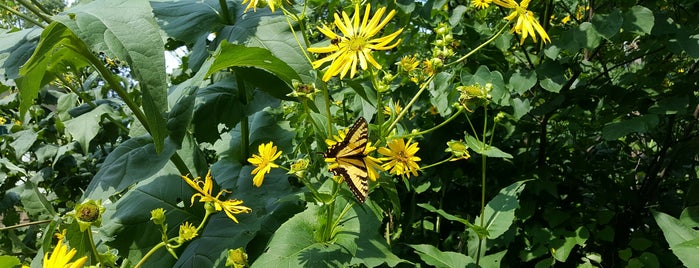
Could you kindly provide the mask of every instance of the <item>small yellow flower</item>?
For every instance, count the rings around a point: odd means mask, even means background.
[[[197,236],[197,228],[187,221],[180,226],[179,231],[179,237],[181,240],[183,242],[191,240],[195,237]]]
[[[255,13],[258,5],[263,6],[268,5],[271,11],[271,12],[275,12],[275,5],[279,5],[282,3],[275,2],[278,0],[243,0],[242,4],[244,4],[248,3],[244,11],[244,13],[248,11],[251,7],[252,8]]]
[[[565,16],[562,20],[561,18],[561,24],[567,24],[571,19],[570,15]]]
[[[84,256],[78,259],[73,262],[71,260],[77,252],[75,249],[69,249],[67,245],[60,239],[56,246],[50,255],[50,258],[48,252],[44,255],[43,262],[43,268],[79,268],[83,267],[87,260],[87,256]]]
[[[258,147],[258,151],[259,155],[254,154],[249,158],[246,160],[257,167],[251,171],[251,174],[255,175],[253,179],[253,184],[258,187],[260,187],[263,181],[265,174],[270,173],[271,169],[279,167],[278,165],[272,162],[281,156],[282,151],[277,151],[277,147],[273,145],[272,141],[266,144],[260,144]]]
[[[155,224],[160,225],[162,225],[165,221],[166,220],[165,211],[163,208],[158,208],[150,211],[151,215],[150,221],[151,219]]]
[[[244,248],[238,248],[234,250],[232,249],[228,251],[228,256],[225,264],[227,267],[240,268],[246,267],[248,264],[248,256],[243,249]]]
[[[472,0],[471,2],[471,6],[475,8],[482,9],[487,9],[492,1],[493,0]]]
[[[402,28],[391,34],[377,38],[373,38],[390,20],[395,14],[395,10],[391,10],[382,21],[382,18],[386,10],[386,7],[379,8],[371,19],[370,16],[371,5],[367,3],[363,17],[359,6],[360,5],[356,3],[353,17],[351,18],[343,11],[341,15],[337,14],[334,15],[334,24],[341,32],[342,36],[335,33],[326,25],[317,29],[332,41],[329,46],[308,48],[308,52],[323,54],[329,53],[329,55],[312,63],[313,68],[317,69],[325,63],[331,61],[330,67],[326,71],[322,78],[323,81],[328,81],[330,78],[339,74],[341,80],[349,72],[352,79],[356,74],[358,65],[365,71],[368,67],[367,62],[376,68],[381,69],[382,67],[374,58],[371,53],[376,50],[389,50],[395,47],[400,43],[401,39],[393,42],[396,37],[402,32]]]
[[[393,174],[402,176],[405,175],[409,178],[411,175],[417,176],[417,171],[421,169],[417,163],[422,160],[415,155],[419,149],[417,142],[411,144],[411,139],[409,139],[407,143],[402,139],[395,139],[388,142],[387,147],[378,148],[379,153],[387,157],[381,159],[381,160],[390,162],[383,164],[383,168]]]
[[[414,55],[412,56],[406,56],[402,57],[400,61],[397,63],[399,72],[404,74],[408,74],[414,70],[418,67],[420,63]]]
[[[4,125],[7,121],[4,117],[0,117],[0,125]]]
[[[383,113],[390,116],[393,115],[397,115],[401,113],[402,112],[402,108],[399,101],[395,101],[397,102],[393,102],[393,106],[391,107],[390,105],[386,106],[384,106],[384,110]]]
[[[505,19],[511,21],[517,19],[513,27],[511,32],[515,32],[521,35],[520,40],[520,44],[523,44],[525,39],[529,36],[531,36],[534,42],[537,42],[536,34],[538,33],[544,43],[549,43],[550,39],[546,32],[534,16],[533,12],[527,10],[530,0],[523,0],[518,4],[513,0],[493,0],[494,3],[501,6],[513,10]]]
[[[188,184],[198,192],[192,195],[191,202],[192,206],[197,196],[200,198],[199,202],[207,202],[212,203],[216,211],[224,211],[229,218],[238,224],[238,220],[233,215],[243,213],[249,213],[252,209],[241,205],[243,201],[234,199],[222,201],[218,199],[223,192],[228,193],[230,191],[222,190],[214,197],[212,194],[213,183],[210,169],[203,182],[198,176],[194,179],[190,179],[189,176],[181,176]]]

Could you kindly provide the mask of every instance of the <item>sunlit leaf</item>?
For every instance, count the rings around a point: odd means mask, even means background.
[[[425,263],[434,267],[455,267],[468,267],[472,264],[475,268],[475,261],[471,257],[455,252],[441,251],[437,248],[431,245],[427,244],[421,244],[419,245],[410,245]]]

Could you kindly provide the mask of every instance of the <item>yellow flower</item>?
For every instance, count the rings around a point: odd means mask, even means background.
[[[534,42],[537,42],[536,34],[539,34],[544,43],[550,42],[550,39],[546,32],[535,18],[533,12],[527,10],[530,0],[522,0],[519,5],[513,0],[493,0],[494,3],[503,7],[514,10],[504,19],[512,21],[516,18],[517,20],[514,25],[511,32],[515,32],[521,35],[520,44],[522,44],[527,37],[531,36]]]
[[[416,162],[421,161],[421,159],[415,155],[419,149],[417,142],[411,144],[411,140],[410,138],[406,144],[402,138],[400,139],[395,139],[388,142],[386,147],[379,148],[378,152],[386,157],[381,159],[381,160],[390,162],[383,164],[383,168],[393,174],[404,176],[404,174],[409,178],[411,174],[416,177],[420,168]]]
[[[248,11],[251,7],[255,13],[258,5],[259,4],[263,5],[261,6],[268,5],[271,11],[271,12],[275,12],[275,4],[282,4],[280,3],[276,3],[276,0],[266,0],[268,1],[262,0],[243,0],[242,4],[244,4],[248,3],[245,10],[244,9],[244,13]]]
[[[562,20],[561,18],[561,23],[563,24],[567,24],[571,19],[570,15],[565,16]]]
[[[82,257],[73,262],[70,262],[72,258],[73,258],[77,251],[73,249],[68,250],[68,246],[64,244],[60,239],[50,256],[50,258],[48,252],[44,255],[43,262],[43,268],[78,268],[83,267],[87,260],[87,256]]]
[[[158,208],[150,211],[151,215],[150,221],[151,219],[155,224],[160,225],[164,224],[166,219],[165,210],[162,208]]]
[[[391,44],[398,35],[402,32],[402,28],[389,35],[377,38],[373,38],[389,21],[395,14],[395,10],[391,10],[382,21],[381,19],[386,9],[385,7],[379,8],[370,20],[370,4],[366,5],[363,17],[360,13],[359,4],[356,4],[354,14],[352,20],[343,10],[341,18],[339,14],[334,15],[334,25],[341,31],[342,36],[335,33],[326,25],[317,29],[332,41],[329,46],[308,48],[309,52],[322,54],[329,53],[329,55],[312,63],[314,69],[318,68],[326,62],[333,61],[321,80],[328,81],[330,78],[339,74],[341,80],[349,72],[352,79],[356,74],[358,65],[364,70],[368,69],[367,61],[377,69],[381,69],[381,66],[370,53],[375,50],[389,50],[395,47],[400,43],[401,38]]]
[[[229,267],[238,268],[243,268],[247,266],[248,264],[248,257],[246,253],[244,252],[243,248],[239,248],[235,249],[228,250],[228,254],[227,258],[225,266]]]
[[[398,65],[398,69],[400,73],[408,74],[419,66],[420,62],[417,60],[415,56],[405,56],[401,58],[401,60],[395,65]]]
[[[0,117],[0,125],[4,125],[7,121],[4,117]]]
[[[182,177],[192,189],[193,187],[198,193],[193,194],[190,202],[193,206],[196,197],[200,198],[199,202],[208,202],[212,203],[216,211],[224,211],[228,217],[238,224],[238,222],[234,215],[242,213],[249,213],[252,209],[241,205],[243,201],[234,199],[222,201],[218,199],[222,193],[229,193],[229,191],[225,190],[220,191],[215,198],[212,194],[213,182],[211,176],[211,171],[209,170],[204,181],[200,181],[200,177],[196,177],[195,179],[190,179],[189,176],[182,176]]]
[[[280,167],[272,161],[276,160],[280,156],[282,152],[280,151],[277,152],[277,147],[273,145],[272,141],[266,144],[260,144],[258,147],[258,151],[259,155],[253,154],[252,157],[247,159],[248,162],[256,166],[256,168],[251,171],[251,174],[255,175],[253,179],[253,184],[258,187],[260,187],[263,181],[265,174],[268,174],[272,168]]]
[[[180,226],[179,231],[179,238],[180,238],[182,242],[191,240],[195,237],[197,236],[197,229],[191,223],[187,222],[185,222]]]
[[[397,115],[401,113],[402,112],[402,108],[399,101],[395,101],[397,102],[393,102],[393,107],[389,106],[391,105],[384,106],[384,110],[383,113],[390,116],[391,115]]]
[[[492,0],[472,0],[471,2],[471,6],[475,8],[482,9],[488,8]]]

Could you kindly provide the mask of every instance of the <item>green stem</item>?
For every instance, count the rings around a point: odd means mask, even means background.
[[[328,136],[332,136],[332,128],[333,130],[332,123],[332,116],[330,110],[330,102],[329,91],[326,83],[322,83],[321,88],[321,92],[322,90],[325,104],[325,110],[327,118],[328,132]]]
[[[426,134],[442,127],[447,124],[454,119],[464,111],[464,109],[460,107],[452,116],[438,125],[431,128],[427,130],[416,132],[414,132],[402,135],[395,137],[402,138],[409,138]]]
[[[300,31],[302,34],[306,47],[309,47],[310,45],[306,35],[305,24],[303,21],[303,19],[285,9],[283,5],[280,8],[285,15],[286,20],[290,30],[296,41],[301,51],[308,62],[312,64],[312,60],[301,43],[293,26],[291,21],[292,17],[300,26]]]
[[[241,147],[243,158],[246,159],[250,156],[249,151],[250,151],[249,136],[250,133],[249,128],[249,122],[247,114],[243,113],[240,123],[241,137],[241,142],[242,146]],[[245,107],[248,103],[248,99],[246,85],[245,87],[245,82],[242,77],[238,74],[236,74],[236,78],[238,90],[238,95],[240,103],[242,103]]]
[[[37,221],[19,224],[0,228],[0,231],[4,231],[13,229],[25,227],[35,225],[49,223],[53,220],[40,220],[42,221]]]
[[[91,228],[87,228],[86,232],[88,236],[91,252],[92,250],[92,253],[96,259],[97,260],[101,263],[98,252],[94,243],[94,241],[93,236],[91,232]]]
[[[451,156],[450,157],[441,161],[425,166],[420,167],[420,170],[423,170],[437,166],[450,161],[455,157]]]
[[[479,50],[499,37],[503,32],[511,23],[512,22],[505,24],[498,32],[485,42],[480,45],[465,55],[453,62],[446,64],[445,67],[453,65],[462,61],[466,59],[470,56],[472,55]]]
[[[140,268],[150,256],[151,256],[159,249],[167,245],[167,243],[165,242],[160,242],[155,246],[148,252],[144,255],[142,259],[133,267],[136,268]]]
[[[390,133],[392,129],[396,126],[397,122],[404,116],[412,105],[416,102],[419,97],[425,90],[431,82],[434,79],[435,75],[431,75],[422,85],[419,90],[411,100],[403,109],[391,124],[388,128],[385,133]]]
[[[379,127],[378,131],[379,131],[378,135],[381,142],[385,142],[385,138],[384,133],[383,131],[382,133],[383,127],[384,118],[382,110],[383,108],[382,96],[381,92],[377,89],[379,89],[379,81],[378,81],[376,73],[374,69],[371,69],[370,73],[371,75],[371,81],[372,85],[376,91],[377,93],[377,105],[376,107],[378,111],[376,115],[377,119],[377,123]]]
[[[231,25],[233,24],[229,13],[226,0],[219,0],[219,4],[221,9],[221,15],[220,15],[223,20],[224,24]]]
[[[480,227],[484,227],[484,212],[485,206],[486,184],[486,164],[487,156],[484,154],[481,154],[482,158],[481,186],[481,202],[480,223]],[[487,131],[487,124],[488,120],[487,115],[487,106],[484,106],[484,123],[483,127],[482,140],[479,139],[483,146],[490,146],[485,144],[486,137]],[[478,252],[476,258],[476,266],[480,265],[479,264],[483,242],[484,238],[479,236]],[[487,148],[483,148],[484,150]]]
[[[324,230],[325,232],[323,239],[324,242],[330,242],[334,227],[333,223],[334,223],[333,219],[335,203],[336,201],[336,195],[339,189],[339,183],[333,183],[333,188],[332,201],[328,204],[326,206],[326,225]]]
[[[31,0],[32,3],[37,7],[44,13],[46,14],[50,14],[51,12],[51,11],[44,7],[39,1],[35,0]]]
[[[13,14],[41,28],[45,28],[46,26],[30,17],[8,6],[1,3],[0,4],[0,8],[4,9]]]
[[[38,8],[25,0],[16,0],[16,2],[23,6],[40,18],[45,21],[45,22],[50,24],[50,23],[54,21],[46,14],[44,13]]]

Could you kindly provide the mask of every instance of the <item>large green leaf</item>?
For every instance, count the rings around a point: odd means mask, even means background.
[[[441,251],[437,248],[431,245],[425,244],[418,245],[410,245],[425,263],[433,267],[460,268],[471,266],[475,267],[475,261],[470,257],[460,253],[454,252],[447,252]]]
[[[653,13],[650,9],[642,6],[635,6],[625,12],[623,26],[624,30],[639,33],[650,34],[653,28],[655,20]]]
[[[301,80],[298,74],[288,65],[283,61],[274,56],[269,50],[256,47],[249,47],[231,44],[224,40],[214,54],[214,61],[211,67],[207,72],[207,76],[224,69],[234,67],[250,67],[265,70],[275,76],[270,76],[265,79],[264,75],[243,69],[238,69],[237,73],[250,82],[257,85],[262,89],[277,97],[282,97],[289,93],[291,84],[293,80]],[[281,79],[287,86],[287,88],[275,86],[274,84],[270,85],[262,82],[272,80],[276,78]]]
[[[20,68],[31,56],[36,47],[39,42],[39,37],[42,31],[39,27],[28,29],[26,29],[14,32],[9,31],[0,33],[0,84],[4,84],[8,86],[15,86],[14,79],[18,78]]]
[[[514,157],[510,154],[505,152],[494,146],[485,144],[474,137],[469,135],[465,136],[465,142],[468,146],[470,148],[476,153],[490,157],[497,158],[509,158],[507,159]]]
[[[20,195],[22,204],[25,211],[30,215],[35,216],[39,219],[49,219],[55,215],[56,213],[52,205],[47,199],[45,194],[37,186],[32,180],[26,180],[23,184],[18,186],[10,191],[15,192]],[[41,176],[43,173],[39,173],[35,176]]]
[[[23,130],[11,134],[13,140],[10,144],[11,147],[14,148],[14,151],[16,159],[20,159],[34,144],[37,140],[38,136],[38,133],[31,129]]]
[[[150,3],[158,23],[167,34],[177,40],[183,41],[188,44],[192,44],[201,38],[205,38],[211,33],[217,31],[225,25],[221,21],[220,15],[221,13],[219,1],[214,0],[194,1],[160,0],[151,0]],[[237,5],[233,3],[229,3],[229,12],[235,12]]]
[[[667,214],[653,210],[651,211],[656,222],[661,229],[666,240],[674,254],[688,267],[694,267],[699,261],[699,231],[693,229],[685,225],[679,220]]]
[[[484,226],[488,231],[488,239],[494,239],[505,233],[511,226],[515,218],[515,211],[519,205],[518,195],[524,188],[524,183],[527,181],[518,181],[500,190],[500,192],[492,199],[486,205],[484,212]],[[480,224],[481,220],[479,215],[474,221],[476,224]]]
[[[623,21],[623,17],[619,9],[614,9],[611,13],[607,14],[596,14],[592,18],[592,23],[595,28],[597,32],[604,36],[605,38],[610,39],[620,31]]]
[[[157,153],[151,137],[139,137],[128,140],[121,144],[113,151],[109,155],[105,160],[100,169],[88,186],[83,196],[86,198],[96,199],[108,199],[112,194],[120,192],[133,184],[158,172],[168,161],[175,151],[176,146],[169,142],[166,143],[163,152]]]
[[[190,198],[193,190],[185,183],[178,174],[171,174],[176,171],[171,169],[154,175],[150,177],[143,177],[136,186],[115,203],[106,207],[107,209],[103,215],[104,226],[100,229],[106,236],[115,238],[108,245],[118,250],[120,255],[129,259],[132,263],[136,263],[154,246],[161,241],[161,228],[149,220],[151,216],[150,211],[162,207],[166,212],[168,227],[168,237],[174,237],[178,235],[179,226],[185,221],[192,223],[196,226],[203,216],[203,206],[197,205],[191,209],[189,205]],[[150,257],[144,267],[171,267],[177,261],[162,248]],[[186,206],[179,204],[183,199]]]
[[[73,139],[78,141],[82,148],[85,155],[88,155],[90,141],[98,134],[103,115],[115,114],[110,105],[106,104],[103,104],[98,106],[89,112],[83,114],[75,118],[63,121],[67,132],[71,135]]]
[[[253,263],[251,267],[306,267],[329,266],[346,266],[350,263],[372,267],[385,263],[393,267],[401,260],[391,253],[378,231],[380,223],[374,213],[362,207],[354,206],[345,216],[338,226],[339,230],[332,242],[319,241],[321,226],[318,216],[325,211],[325,207],[321,207],[309,203],[307,209],[291,218],[278,229],[270,241],[267,250]],[[336,199],[336,216],[346,203],[341,199]]]
[[[52,23],[44,29],[38,46],[31,57],[20,70],[21,77],[17,79],[17,85],[20,90],[20,113],[24,114],[33,103],[38,94],[40,88],[54,79],[56,75],[74,70],[78,70],[83,67],[88,65],[88,60],[84,56],[92,53],[81,40],[70,30],[60,23]]]
[[[452,73],[442,72],[437,74],[432,82],[429,86],[430,97],[430,101],[432,105],[436,108],[439,113],[445,115],[451,114],[451,104],[457,101],[458,96],[458,92],[452,89],[453,85],[451,81],[454,76]]]
[[[609,123],[603,127],[602,131],[602,135],[605,140],[614,140],[625,136],[631,133],[646,133],[652,130],[658,125],[660,120],[658,116],[654,114],[644,115],[626,120],[621,121],[617,122],[613,122]]]
[[[153,16],[151,8],[146,1],[132,0],[101,0],[82,5],[78,5],[66,11],[67,16],[57,16],[56,20],[62,22],[74,32],[89,46],[92,51],[103,51],[109,56],[118,58],[126,62],[130,66],[134,79],[138,81],[142,98],[141,104],[158,152],[163,149],[164,140],[167,134],[164,114],[167,110],[167,86],[165,69],[164,46],[160,30]]]
[[[212,45],[216,46],[223,40],[236,44],[240,44],[249,47],[255,47],[264,48],[270,51],[273,55],[293,68],[300,78],[300,80],[307,83],[315,81],[310,74],[312,69],[310,64],[304,54],[306,50],[305,44],[302,38],[298,41],[290,29],[287,19],[279,11],[272,13],[267,8],[263,9],[258,9],[257,12],[243,12],[244,8],[236,0],[231,4],[238,6],[234,24],[226,26],[217,33],[217,36]],[[296,34],[301,38],[298,28],[295,28]]]

